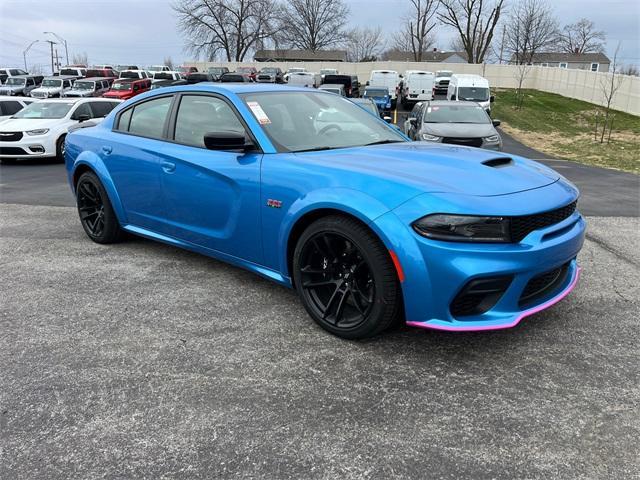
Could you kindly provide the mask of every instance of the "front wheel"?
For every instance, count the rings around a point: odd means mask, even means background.
[[[305,308],[312,318],[324,329],[344,339],[358,339],[372,337],[387,329],[397,316],[401,305],[401,292],[395,269],[389,253],[380,240],[365,226],[354,219],[338,216],[331,216],[316,221],[303,233],[294,251],[293,277],[296,288]]]
[[[105,244],[114,243],[120,240],[122,236],[122,231],[105,189],[97,176],[92,172],[86,172],[80,176],[76,185],[77,207],[82,226],[85,232],[90,239],[97,243]]]
[[[65,162],[65,153],[66,149],[65,142],[65,135],[63,135],[57,140],[56,145],[56,159],[61,162]]]

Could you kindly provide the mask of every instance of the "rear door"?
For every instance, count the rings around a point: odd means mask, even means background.
[[[233,106],[222,96],[195,92],[182,94],[176,104],[173,124],[169,127],[169,137],[173,142],[166,145],[161,154],[163,165],[162,180],[172,235],[185,241],[256,263],[262,263],[261,229],[259,216],[261,151],[209,151],[204,145],[204,134],[209,133],[236,132],[249,135],[246,126]]]

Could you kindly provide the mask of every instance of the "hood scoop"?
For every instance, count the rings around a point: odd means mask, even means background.
[[[514,163],[512,159],[508,157],[500,157],[491,159],[481,162],[483,165],[494,168],[501,168],[513,165]]]

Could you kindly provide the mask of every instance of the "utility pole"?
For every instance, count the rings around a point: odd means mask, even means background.
[[[47,31],[42,33],[46,34],[50,34],[57,38],[57,40],[63,44],[65,48],[66,64],[69,65],[69,61],[68,50],[67,41],[58,35],[56,33]]]
[[[54,70],[54,48],[53,46],[58,44],[55,42],[50,40],[46,40],[44,41],[50,44],[51,60],[51,70],[53,76]]]
[[[59,72],[60,70],[60,64],[57,48],[55,50],[55,66],[57,71]]]

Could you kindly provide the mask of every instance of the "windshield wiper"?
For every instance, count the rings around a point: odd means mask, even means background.
[[[298,153],[309,152],[320,151],[338,149],[343,148],[347,148],[349,147],[337,146],[317,146],[319,147],[315,147],[307,149],[297,150],[293,151],[293,153]]]
[[[386,139],[388,140],[383,140],[370,143],[363,145],[364,146],[368,146],[385,144],[396,143],[403,143],[406,141],[402,140],[396,140]]]

